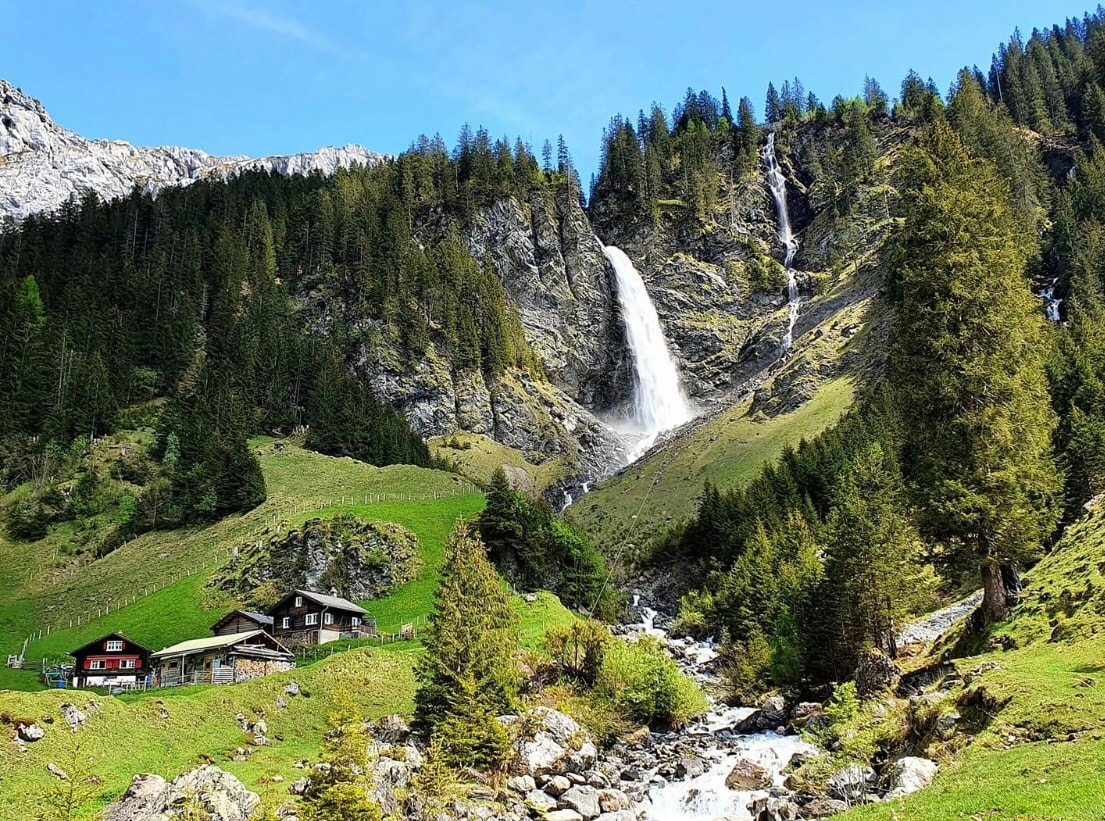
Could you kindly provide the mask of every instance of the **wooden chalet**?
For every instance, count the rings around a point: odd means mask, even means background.
[[[375,635],[375,621],[368,617],[367,611],[347,599],[306,590],[293,590],[267,611],[273,619],[273,636],[290,645],[323,644],[343,638],[357,638]]]
[[[242,632],[184,641],[152,654],[151,659],[156,669],[156,685],[161,686],[173,686],[185,684],[230,684],[294,668],[294,656],[287,648],[264,630],[255,629]]]
[[[111,633],[70,652],[76,660],[72,676],[72,687],[122,686],[144,684],[151,673],[151,650],[130,639],[121,633]]]
[[[225,616],[213,625],[211,629],[214,635],[228,635],[260,629],[272,635],[273,621],[272,617],[263,613],[239,610],[235,610]]]

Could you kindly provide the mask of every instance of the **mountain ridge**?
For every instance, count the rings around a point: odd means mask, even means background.
[[[177,146],[139,147],[123,140],[89,139],[54,122],[42,103],[7,81],[0,78],[0,222],[6,217],[17,221],[36,213],[55,211],[71,198],[94,193],[103,200],[127,196],[134,188],[155,195],[165,187],[188,185],[202,179],[229,179],[246,170],[266,170],[284,175],[320,172],[329,176],[341,168],[375,165],[391,156],[352,143],[340,147],[328,146],[309,152],[252,158],[247,155],[212,155],[202,150]]]

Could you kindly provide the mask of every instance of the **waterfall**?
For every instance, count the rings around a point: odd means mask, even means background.
[[[1063,300],[1055,296],[1055,292],[1060,280],[1056,277],[1038,294],[1045,304],[1045,312],[1048,319],[1053,322],[1057,323],[1061,321],[1060,307]]]
[[[613,246],[604,246],[603,251],[615,271],[618,296],[634,368],[633,401],[633,433],[641,437],[629,455],[630,463],[644,453],[655,441],[659,433],[676,427],[691,419],[692,413],[682,386],[678,369],[670,354],[656,310],[639,272],[625,253]]]
[[[786,181],[775,154],[775,134],[770,132],[763,153],[763,160],[770,189],[775,201],[778,227],[777,233],[786,250],[784,261],[788,279],[788,294],[789,312],[788,327],[782,341],[782,346],[784,353],[792,346],[794,329],[799,315],[800,301],[796,272],[792,267],[792,261],[797,251],[798,245],[791,228],[787,206],[786,193]]]

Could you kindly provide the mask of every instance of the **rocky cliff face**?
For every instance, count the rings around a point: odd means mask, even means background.
[[[135,187],[155,194],[164,187],[186,185],[205,178],[226,179],[248,169],[271,170],[281,174],[308,173],[315,170],[329,174],[341,167],[376,164],[387,156],[353,145],[337,148],[325,148],[313,153],[252,159],[245,156],[213,156],[199,150],[176,147],[141,148],[122,141],[89,140],[54,123],[41,103],[0,79],[0,222],[6,217],[18,220],[31,214],[55,210],[73,196],[81,197],[91,192],[106,200],[128,195]]]
[[[220,589],[248,598],[255,606],[270,606],[290,589],[301,588],[326,591],[351,599],[375,599],[414,579],[422,565],[418,557],[418,540],[411,532],[396,524],[364,522],[347,514],[329,520],[311,519],[298,528],[285,531],[282,524],[267,539],[243,546],[237,556],[221,571],[212,584]]]
[[[602,252],[602,245],[576,200],[565,187],[554,196],[544,192],[535,193],[526,204],[511,198],[480,210],[466,238],[476,259],[491,258],[509,299],[519,312],[529,345],[539,357],[553,383],[583,407],[593,410],[607,410],[629,392],[624,339],[612,274]]]
[[[777,236],[774,204],[761,167],[739,179],[721,181],[716,207],[709,221],[699,221],[674,204],[663,208],[658,226],[642,222],[627,227],[614,218],[607,203],[594,202],[590,212],[597,231],[607,242],[617,245],[633,259],[652,296],[671,347],[687,379],[687,390],[698,399],[722,396],[778,357],[785,328],[786,284],[781,264],[782,249]],[[801,208],[802,196],[795,197],[797,207]],[[785,166],[790,179],[794,170]]]
[[[564,188],[556,194],[537,192],[527,201],[506,197],[478,209],[468,223],[460,225],[438,212],[417,228],[420,236],[439,239],[451,226],[459,229],[474,258],[491,262],[521,320],[525,338],[540,364],[539,374],[517,369],[492,380],[479,372],[452,372],[446,358],[431,348],[417,361],[410,361],[384,328],[373,329],[385,338],[362,346],[357,368],[370,380],[377,395],[402,410],[414,428],[427,437],[466,431],[485,435],[521,452],[534,465],[561,459],[566,473],[593,477],[605,474],[619,459],[625,443],[600,418],[626,400],[631,387],[622,326],[612,276],[599,241],[577,200]]]

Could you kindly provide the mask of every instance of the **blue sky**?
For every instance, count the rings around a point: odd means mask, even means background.
[[[910,67],[946,89],[959,67],[974,62],[986,68],[993,50],[1019,26],[1025,34],[1091,8],[1068,0],[869,0],[765,2],[621,0],[605,2],[393,2],[389,0],[67,0],[0,0],[4,34],[0,51],[0,75],[42,101],[56,121],[87,136],[123,139],[142,145],[178,144],[218,153],[273,154],[355,142],[380,151],[400,152],[419,134],[440,132],[451,145],[463,122],[486,126],[493,136],[521,136],[539,150],[544,139],[563,133],[585,180],[596,165],[602,128],[616,112],[634,115],[656,99],[668,112],[689,86],[751,98],[761,116],[766,83],[796,76],[823,99],[860,92],[865,73],[876,77],[892,96]]]

